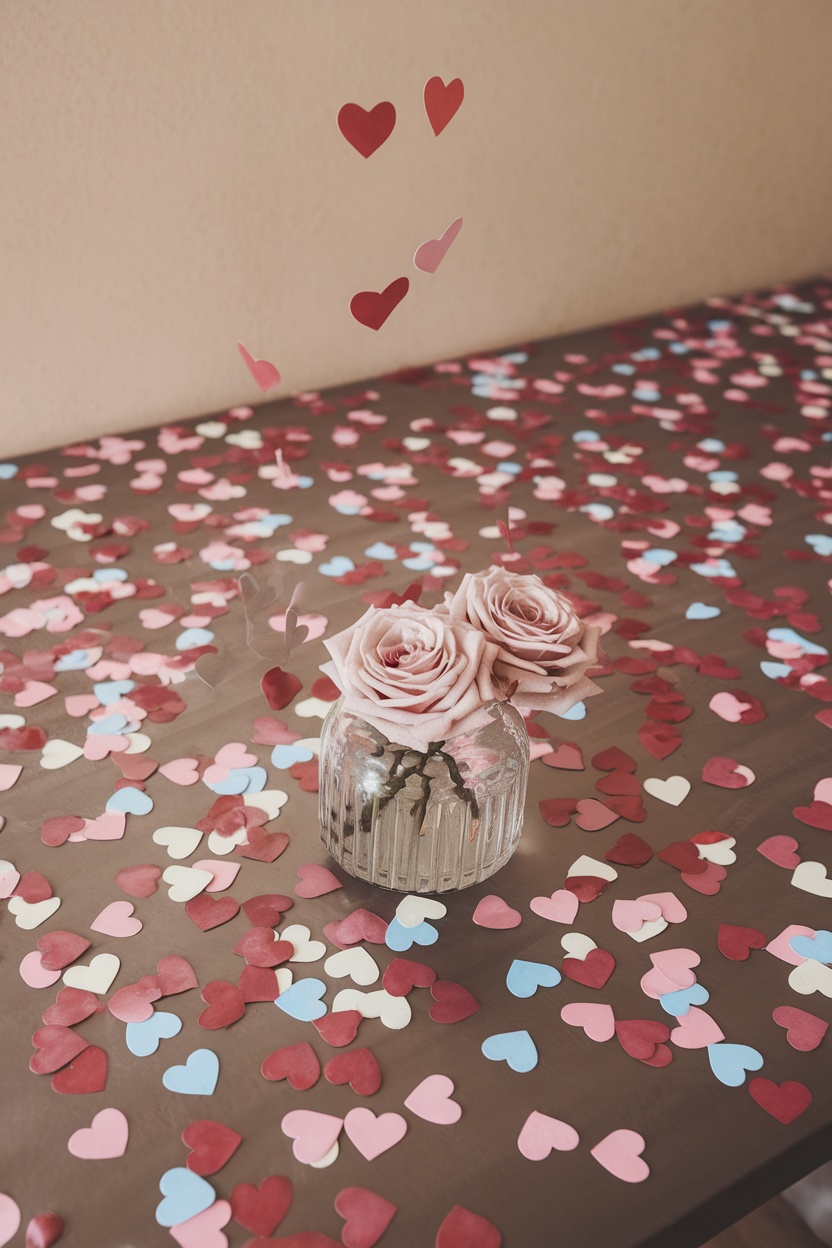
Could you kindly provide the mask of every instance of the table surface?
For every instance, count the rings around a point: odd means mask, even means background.
[[[261,1201],[261,1233],[300,1248],[339,1242],[344,1224],[333,1203],[343,1188],[365,1188],[399,1207],[381,1245],[428,1246],[455,1205],[494,1224],[446,1222],[440,1248],[524,1248],[556,1242],[570,1248],[693,1246],[832,1155],[828,1036],[809,1052],[794,1049],[771,1013],[782,1005],[832,1020],[823,940],[817,940],[817,991],[801,994],[788,984],[794,965],[762,948],[737,961],[717,947],[720,925],[753,927],[771,941],[792,924],[825,931],[830,916],[832,688],[827,661],[831,528],[832,281],[819,280],[330,391],[24,458],[3,472],[5,571],[1,576],[3,859],[21,874],[14,901],[3,904],[3,1189],[28,1220],[49,1210],[63,1218],[66,1245],[153,1245],[173,1242],[155,1216],[161,1176],[172,1170],[180,1215],[200,1203],[183,1182],[185,1127],[206,1119],[234,1128],[243,1142],[208,1182],[219,1203],[177,1238],[201,1248],[250,1242],[240,1184],[287,1176],[294,1198],[278,1228]],[[212,980],[236,984],[244,963],[234,948],[251,925],[244,911],[204,932],[157,877],[160,870],[210,860],[240,868],[216,901],[279,893],[295,899],[288,917],[334,950],[323,929],[362,906],[389,921],[399,899],[333,871],[342,887],[315,898],[296,895],[299,866],[327,862],[317,828],[315,764],[272,749],[274,734],[316,739],[331,693],[317,666],[327,658],[318,632],[346,627],[367,605],[420,581],[425,604],[491,561],[543,576],[604,628],[605,663],[583,719],[536,717],[531,771],[524,834],[514,859],[486,884],[449,897],[437,944],[405,953],[471,991],[482,1008],[452,1026],[432,1021],[429,989],[411,990],[412,1022],[398,1031],[367,1017],[350,1049],[370,1048],[382,1070],[381,1088],[369,1097],[321,1078],[305,1091],[260,1074],[267,1054],[306,1040],[323,1066],[338,1053],[315,1028],[265,1001],[218,1030],[201,994]],[[29,1073],[33,1034],[63,985],[42,970],[37,942],[58,930],[92,941],[75,966],[114,953],[121,964],[97,1011],[71,1030],[107,1059],[106,1085],[99,1091],[54,1091],[51,1073]],[[673,1017],[639,986],[657,950],[693,949],[710,1019],[726,1044],[752,1046],[764,1063],[739,1086],[725,1086]],[[404,1116],[407,1135],[372,1161],[342,1131],[338,1160],[321,1169],[297,1162],[280,1121],[292,1109],[344,1117],[357,1106]],[[182,1026],[146,1057],[127,1050],[125,1025],[106,1006],[172,954],[188,960],[199,986],[155,1001]],[[636,833],[654,852],[646,866],[617,866],[617,879],[567,925],[533,913],[531,899],[558,892],[580,854],[602,861],[622,835]],[[206,831],[187,857],[175,860],[153,835],[160,827],[213,828],[224,763],[250,812],[260,785],[286,796],[281,811],[243,846]],[[514,958],[562,967],[566,931],[584,933],[615,958],[615,971],[600,989],[568,979],[521,1000],[505,984]],[[561,1019],[568,1002],[607,1003],[618,1022],[650,1020],[678,1028],[650,1063]],[[284,709],[269,709],[259,681],[280,657],[279,617],[300,580],[311,637],[281,662],[303,685]],[[580,799],[620,804],[593,758],[614,746],[632,757],[637,785],[623,815],[596,832],[578,827]],[[642,943],[612,925],[615,901],[672,892],[688,916]],[[130,1131],[124,1156],[88,1160],[71,1154],[67,1142],[105,1107],[123,1111]],[[659,852],[708,829],[736,838],[735,861],[684,875]],[[535,1162],[520,1154],[517,1137],[533,1110],[572,1125],[580,1144]],[[618,1129],[641,1134],[649,1177],[628,1183],[606,1170],[590,1150]],[[416,1084],[436,1073],[452,1079],[462,1119],[433,1125],[403,1106]],[[201,1048],[218,1055],[219,1077],[213,1095],[167,1090],[162,1074]],[[752,1077],[808,1088],[812,1102],[787,1126],[748,1093]],[[482,1055],[485,1038],[520,1030],[532,1036],[540,1061],[524,1074]],[[521,919],[513,928],[487,929],[471,920],[481,898],[497,894]],[[771,837],[794,838],[793,859],[823,864],[797,874],[757,851]],[[268,585],[252,608],[255,651],[248,649],[239,576],[247,570]],[[122,890],[117,873],[146,863],[151,895]],[[142,929],[131,936],[124,914],[91,926],[106,906],[130,902]],[[290,969],[325,981],[327,1005],[344,986],[314,961]],[[96,1080],[89,1051],[57,1085]],[[513,554],[496,531],[512,505]],[[395,955],[383,945],[364,944],[383,971]],[[275,477],[275,450],[282,449],[293,479]],[[649,784],[676,776],[690,783],[679,792]],[[240,777],[246,751],[265,772]],[[375,1242],[352,1223],[346,1244]]]

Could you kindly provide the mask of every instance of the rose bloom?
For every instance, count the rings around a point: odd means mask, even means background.
[[[424,753],[430,743],[442,741],[488,722],[484,706],[501,696],[494,684],[492,667],[498,648],[482,631],[461,620],[409,603],[387,609],[370,608],[360,620],[324,642],[333,658],[321,667],[343,693],[345,709],[364,719],[393,742]]]
[[[452,620],[468,622],[480,630],[499,648],[494,667],[495,676],[506,690],[517,684],[511,700],[527,709],[548,711],[561,715],[585,698],[602,690],[586,676],[587,669],[597,663],[599,629],[583,623],[566,597],[546,587],[537,575],[523,575],[493,567],[488,573],[467,574],[455,594],[446,596],[446,608]]]

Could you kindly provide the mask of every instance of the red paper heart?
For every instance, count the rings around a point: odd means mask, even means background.
[[[829,1025],[826,1021],[797,1007],[781,1006],[773,1010],[773,1019],[778,1025],[787,1029],[787,1040],[792,1047],[800,1051],[811,1051],[818,1047],[827,1032]]]
[[[295,763],[290,766],[289,771],[293,778],[297,780],[302,791],[313,793],[319,792],[320,777],[319,772],[319,761],[316,757],[311,760]]]
[[[424,89],[424,104],[430,125],[437,138],[457,112],[463,101],[464,95],[464,86],[461,79],[456,78],[445,84],[441,77],[433,76],[426,83]]]
[[[715,654],[707,654],[702,657],[698,669],[700,675],[728,679],[735,679],[740,677],[742,673],[739,668],[728,666],[723,657]]]
[[[580,876],[576,875],[568,877],[564,883],[564,888],[575,895],[581,903],[589,903],[596,899],[609,888],[610,881],[602,877],[596,876]]]
[[[52,1211],[34,1216],[27,1225],[25,1236],[25,1248],[51,1248],[62,1236],[64,1228],[63,1219]]]
[[[37,947],[41,954],[41,965],[45,970],[54,971],[59,971],[68,966],[91,947],[91,942],[85,938],[70,932],[54,931],[40,937],[37,943]]]
[[[235,917],[240,908],[239,903],[231,896],[216,897],[204,892],[188,900],[185,904],[184,909],[189,918],[204,932],[208,931],[227,922]]]
[[[369,111],[354,103],[348,103],[342,106],[337,117],[338,128],[344,137],[363,157],[368,158],[385,142],[394,129],[396,118],[395,106],[387,100],[376,105]]]
[[[257,1237],[247,1241],[243,1248],[342,1248],[342,1245],[321,1232],[305,1230],[277,1238],[267,1237]]]
[[[42,1018],[43,1024],[52,1025],[72,1026],[103,1010],[94,994],[88,991],[72,987],[63,987],[59,991],[55,1002],[44,1011]]]
[[[277,720],[270,716],[260,716],[254,719],[254,734],[251,739],[253,743],[260,743],[268,745],[285,744],[292,744],[301,738],[301,734],[293,731],[283,721]]]
[[[89,1046],[67,1066],[54,1074],[51,1081],[51,1086],[54,1091],[61,1094],[81,1094],[102,1092],[106,1085],[108,1066],[107,1056],[104,1050],[96,1046]]]
[[[282,832],[267,833],[262,827],[254,827],[248,833],[248,845],[237,845],[234,852],[243,857],[272,864],[285,850],[289,844],[290,838],[286,833]]]
[[[238,342],[237,347],[240,354],[261,392],[265,394],[280,384],[281,375],[278,369],[268,360],[254,358],[242,342]]]
[[[263,968],[247,964],[242,970],[238,978],[237,985],[241,992],[245,1003],[274,1002],[280,994],[275,972],[269,968]]]
[[[619,865],[624,865],[638,868],[650,861],[653,855],[653,851],[646,841],[634,833],[625,833],[618,840],[614,846],[605,853],[604,859]]]
[[[622,817],[631,822],[643,822],[646,817],[646,812],[640,797],[632,795],[610,796],[606,797],[605,805],[617,816]]]
[[[136,984],[125,985],[114,993],[107,1003],[107,1008],[113,1016],[124,1022],[143,1022],[153,1015],[153,1003],[162,995],[156,976],[145,976]]]
[[[329,1083],[337,1085],[349,1084],[353,1091],[359,1096],[371,1096],[381,1087],[382,1076],[377,1060],[369,1048],[358,1048],[331,1058],[324,1067],[324,1076]]]
[[[786,836],[776,836],[768,838],[757,847],[757,851],[774,864],[792,871],[801,861],[800,855],[796,852],[799,847],[798,843],[794,838]]]
[[[136,898],[145,898],[156,893],[163,869],[154,864],[143,864],[136,866],[123,868],[115,875],[115,882],[119,888],[130,896]]]
[[[809,807],[797,807],[793,809],[793,815],[804,824],[821,830],[832,831],[832,805],[823,801],[813,800]]]
[[[641,785],[637,778],[630,773],[622,770],[616,770],[596,782],[595,786],[598,791],[607,795],[618,796],[639,796],[641,792]]]
[[[654,1067],[660,1068],[669,1065],[673,1059],[673,1055],[670,1049],[664,1044],[657,1045],[654,1053],[650,1057],[638,1059],[645,1064]]]
[[[334,1205],[337,1213],[346,1220],[340,1237],[345,1248],[373,1248],[387,1229],[396,1213],[398,1207],[370,1190],[358,1187],[349,1187],[341,1190],[335,1197]]]
[[[186,1165],[189,1170],[203,1177],[211,1176],[221,1170],[242,1142],[243,1137],[231,1128],[212,1120],[197,1120],[187,1125],[181,1134],[182,1142],[188,1149],[192,1150],[186,1160]]]
[[[660,761],[671,755],[682,743],[682,736],[673,725],[649,721],[641,726],[638,731],[638,739],[643,748],[655,758]]]
[[[319,864],[310,863],[301,865],[296,872],[301,882],[296,885],[294,891],[296,896],[308,899],[316,898],[340,889],[342,885],[335,875],[327,868]]]
[[[786,1126],[794,1121],[808,1109],[813,1099],[810,1089],[798,1081],[786,1081],[779,1085],[766,1077],[756,1077],[749,1082],[748,1089],[754,1100],[767,1112]]]
[[[548,825],[554,827],[564,827],[568,825],[572,816],[577,810],[577,799],[552,798],[543,800],[539,804],[540,815]]]
[[[196,975],[191,966],[184,958],[178,955],[168,955],[158,962],[156,980],[163,996],[176,995],[199,985]]]
[[[700,857],[695,845],[688,841],[676,841],[659,852],[658,856],[661,861],[688,875],[704,873],[708,865],[707,860]]]
[[[355,1039],[363,1016],[356,1010],[343,1010],[329,1013],[319,1019],[313,1020],[314,1026],[324,1040],[332,1047],[340,1048],[352,1043]]]
[[[233,953],[245,958],[247,964],[262,967],[277,967],[294,956],[294,945],[289,941],[284,941],[276,938],[274,930],[270,927],[251,927],[234,946]]]
[[[719,927],[717,937],[718,949],[729,959],[735,961],[743,961],[747,960],[752,949],[763,949],[767,943],[767,937],[762,931],[748,927],[721,923]]]
[[[14,896],[22,899],[29,904],[34,904],[51,898],[53,894],[48,880],[40,873],[36,871],[27,871],[20,878],[12,894]]]
[[[447,1214],[438,1230],[435,1243],[436,1248],[501,1248],[503,1241],[502,1235],[498,1228],[486,1218],[458,1205]]]
[[[720,884],[726,877],[727,873],[725,868],[718,864],[706,862],[705,871],[694,873],[682,871],[680,879],[689,887],[703,895],[709,896],[716,895],[720,890]]]
[[[635,772],[637,764],[630,756],[618,747],[611,747],[594,755],[591,761],[595,769],[606,771],[614,771],[618,770],[630,773]]]
[[[283,1220],[291,1207],[293,1196],[292,1182],[282,1175],[270,1175],[261,1181],[259,1187],[248,1183],[239,1183],[232,1190],[230,1197],[232,1217],[242,1226],[257,1235],[269,1236]]]
[[[83,818],[75,816],[58,816],[45,820],[41,826],[41,841],[48,846],[55,847],[64,844],[72,833],[81,831],[84,827],[86,822]]]
[[[598,989],[602,988],[607,982],[615,969],[616,963],[612,954],[599,948],[591,950],[584,959],[565,957],[561,965],[561,971],[566,977],[587,987]]]
[[[261,680],[261,689],[271,710],[281,710],[288,706],[303,687],[302,682],[293,674],[283,671],[280,667],[276,666],[266,671]]]
[[[337,943],[342,949],[364,941],[381,945],[385,944],[388,925],[386,921],[376,914],[363,908],[358,908],[348,915],[337,924]]]
[[[616,1020],[615,1025],[616,1035],[622,1047],[629,1055],[642,1061],[646,1061],[654,1056],[657,1046],[665,1043],[670,1037],[670,1028],[663,1023],[651,1020]]]
[[[321,1068],[316,1054],[308,1042],[301,1042],[274,1051],[265,1058],[261,1066],[261,1073],[268,1081],[281,1081],[285,1078],[295,1090],[307,1090],[315,1084],[320,1076]]]
[[[261,927],[272,927],[279,926],[284,912],[290,910],[294,904],[293,899],[282,894],[263,894],[252,898],[243,903],[242,909],[245,915],[254,926]]]
[[[468,1018],[481,1009],[479,1000],[467,989],[454,981],[437,980],[429,988],[435,1003],[430,1009],[429,1016],[434,1021],[445,1024],[453,1024]]]
[[[242,992],[235,984],[221,980],[214,980],[206,984],[202,990],[201,996],[208,1006],[198,1017],[198,1024],[205,1029],[221,1029],[230,1026],[245,1015],[246,1005]]]
[[[748,777],[736,770],[739,765],[736,760],[728,757],[716,756],[707,760],[703,767],[702,776],[703,781],[722,788],[731,789],[737,789],[747,787],[749,783]]]
[[[32,1037],[32,1043],[38,1051],[30,1058],[29,1069],[35,1074],[49,1074],[68,1064],[88,1047],[88,1041],[67,1027],[59,1025],[47,1025],[38,1029]]]
[[[388,966],[384,973],[382,980],[382,986],[391,996],[405,996],[415,987],[426,988],[431,986],[436,980],[437,974],[434,969],[424,964],[397,956]]]
[[[382,292],[362,291],[354,295],[350,301],[350,312],[358,322],[374,330],[379,330],[408,292],[410,283],[406,276],[393,280]]]
[[[577,804],[578,817],[576,823],[583,830],[592,832],[601,830],[616,821],[619,816],[606,805],[594,798],[579,800]]]

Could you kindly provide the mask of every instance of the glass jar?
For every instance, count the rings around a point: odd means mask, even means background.
[[[517,847],[522,830],[529,761],[529,742],[523,718],[510,703],[495,701],[487,706],[488,720],[479,728],[434,745],[424,754],[390,741],[367,722],[344,709],[341,700],[328,713],[321,734],[319,810],[323,841],[332,857],[349,874],[381,887],[411,893],[438,893],[466,888],[489,877],[507,862]]]

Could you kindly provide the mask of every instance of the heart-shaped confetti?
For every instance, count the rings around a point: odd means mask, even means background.
[[[95,1114],[90,1127],[82,1128],[75,1131],[68,1141],[68,1150],[76,1157],[89,1160],[111,1159],[122,1156],[127,1148],[129,1133],[128,1121],[123,1112],[115,1108],[106,1108]]]
[[[610,1133],[590,1150],[592,1156],[600,1165],[616,1178],[629,1183],[640,1182],[649,1177],[650,1171],[649,1167],[641,1155],[645,1147],[645,1141],[641,1135],[629,1129],[619,1129]]]
[[[374,1248],[389,1226],[397,1211],[398,1206],[366,1188],[350,1187],[342,1189],[336,1196],[334,1203],[336,1211],[345,1221],[341,1235],[341,1241],[345,1248]]]
[[[462,1115],[462,1107],[451,1099],[454,1089],[453,1081],[444,1075],[436,1074],[424,1078],[404,1101],[405,1107],[426,1121],[442,1125],[448,1125],[458,1122]]]
[[[559,1151],[570,1151],[576,1148],[580,1141],[578,1133],[571,1125],[538,1111],[532,1111],[524,1124],[518,1137],[517,1144],[520,1153],[529,1160],[539,1161],[548,1157],[553,1149]]]
[[[234,1220],[257,1236],[269,1237],[281,1223],[291,1207],[293,1196],[292,1184],[288,1178],[280,1175],[270,1175],[262,1180],[258,1186],[248,1183],[238,1183],[231,1192],[230,1203]]]

